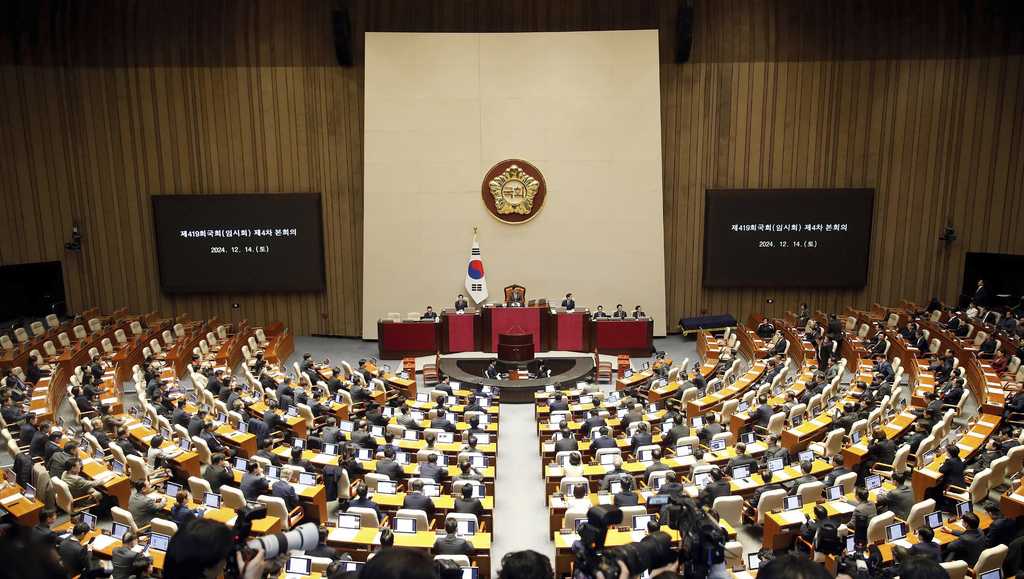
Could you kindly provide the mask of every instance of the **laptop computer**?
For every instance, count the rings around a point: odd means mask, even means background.
[[[881,487],[882,483],[880,475],[870,475],[865,478],[865,488],[869,491],[877,489]]]
[[[767,467],[770,472],[776,472],[785,469],[785,462],[783,458],[774,458],[767,461]]]
[[[632,528],[636,531],[646,531],[648,523],[653,519],[653,515],[647,514],[643,515],[634,515],[632,523],[633,524]]]
[[[361,517],[357,514],[342,513],[338,515],[338,528],[345,529],[361,529]]]
[[[125,533],[126,533],[130,530],[128,526],[124,524],[113,521],[110,535],[116,539],[121,540]]]
[[[798,510],[802,508],[803,504],[802,497],[798,496],[788,496],[784,498],[783,510],[786,511]]]
[[[834,485],[826,489],[826,498],[831,501],[838,500],[843,497],[843,489],[842,485]]]
[[[286,566],[286,574],[290,576],[307,576],[311,574],[312,570],[312,559],[308,557],[297,556],[293,556],[288,559]]]
[[[907,534],[907,530],[904,523],[897,523],[886,526],[886,537],[888,542],[893,542],[901,540],[905,538]]]
[[[934,530],[942,526],[943,522],[942,513],[941,511],[936,511],[925,515],[925,524],[930,528]]]
[[[304,485],[308,486],[312,486],[317,484],[317,478],[315,473],[304,472],[300,472],[298,476],[298,483]]]
[[[150,549],[162,552],[166,552],[169,545],[170,538],[169,536],[157,533],[151,533],[148,545],[148,549]]]
[[[220,509],[222,502],[222,495],[215,493],[208,492],[204,494],[204,504],[207,508],[216,509]]]
[[[416,519],[404,517],[394,517],[394,532],[399,533],[416,533],[417,529]]]

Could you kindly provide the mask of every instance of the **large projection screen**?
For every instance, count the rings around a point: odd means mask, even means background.
[[[504,286],[517,282],[527,288],[527,297],[559,301],[566,292],[575,292],[578,306],[641,305],[655,320],[655,334],[665,334],[665,295],[658,34],[656,30],[590,32],[457,34],[373,33],[366,34],[365,103],[363,337],[376,339],[377,319],[389,312],[420,312],[428,305],[448,308],[463,286],[474,226],[478,228],[491,302],[499,299]],[[534,219],[522,225],[504,225],[487,213],[481,199],[481,182],[489,167],[510,157],[528,160],[542,172],[548,188],[544,207]]]

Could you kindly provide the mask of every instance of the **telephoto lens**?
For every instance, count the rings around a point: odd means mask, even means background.
[[[306,550],[315,548],[318,544],[319,539],[318,528],[316,524],[310,522],[301,525],[287,532],[266,535],[250,539],[245,545],[252,549],[262,549],[265,553],[264,558],[268,560],[278,556],[279,554],[297,550],[305,552]]]

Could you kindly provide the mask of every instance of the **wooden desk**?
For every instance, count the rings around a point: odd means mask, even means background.
[[[23,489],[19,486],[9,484],[0,490],[0,507],[9,512],[19,525],[31,527],[38,524],[43,505],[38,499],[29,499],[22,494]]]
[[[990,436],[998,427],[1002,417],[985,414],[982,414],[972,428],[957,441],[956,445],[961,451],[960,458],[966,463],[984,446]],[[941,476],[939,469],[948,455],[941,451],[931,463],[914,469],[912,476],[912,482],[916,501],[924,500],[928,490],[940,483]]]
[[[346,551],[360,555],[357,559],[365,559],[365,554],[380,544],[379,539],[380,529],[374,528],[364,528],[356,530],[343,529],[334,527],[330,529],[327,540],[327,544]],[[490,563],[491,533],[478,533],[466,539],[471,543],[475,550],[472,558],[479,568],[481,577],[490,577]],[[429,551],[439,535],[432,531],[419,531],[415,533],[394,533],[394,546],[420,549]]]
[[[616,389],[621,391],[638,386],[647,382],[653,378],[654,374],[653,370],[647,370],[642,372],[634,372],[630,377],[616,379]]]

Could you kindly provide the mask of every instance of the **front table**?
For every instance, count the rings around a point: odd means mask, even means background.
[[[436,354],[439,350],[440,342],[439,338],[440,330],[440,324],[428,321],[404,321],[398,322],[384,319],[378,321],[378,338],[379,358],[389,360],[400,359],[411,356],[424,356]]]
[[[645,357],[650,356],[653,351],[653,320],[649,319],[635,320],[631,319],[621,320],[602,319],[593,321],[593,339],[594,347],[602,354],[628,354],[632,356]]]

